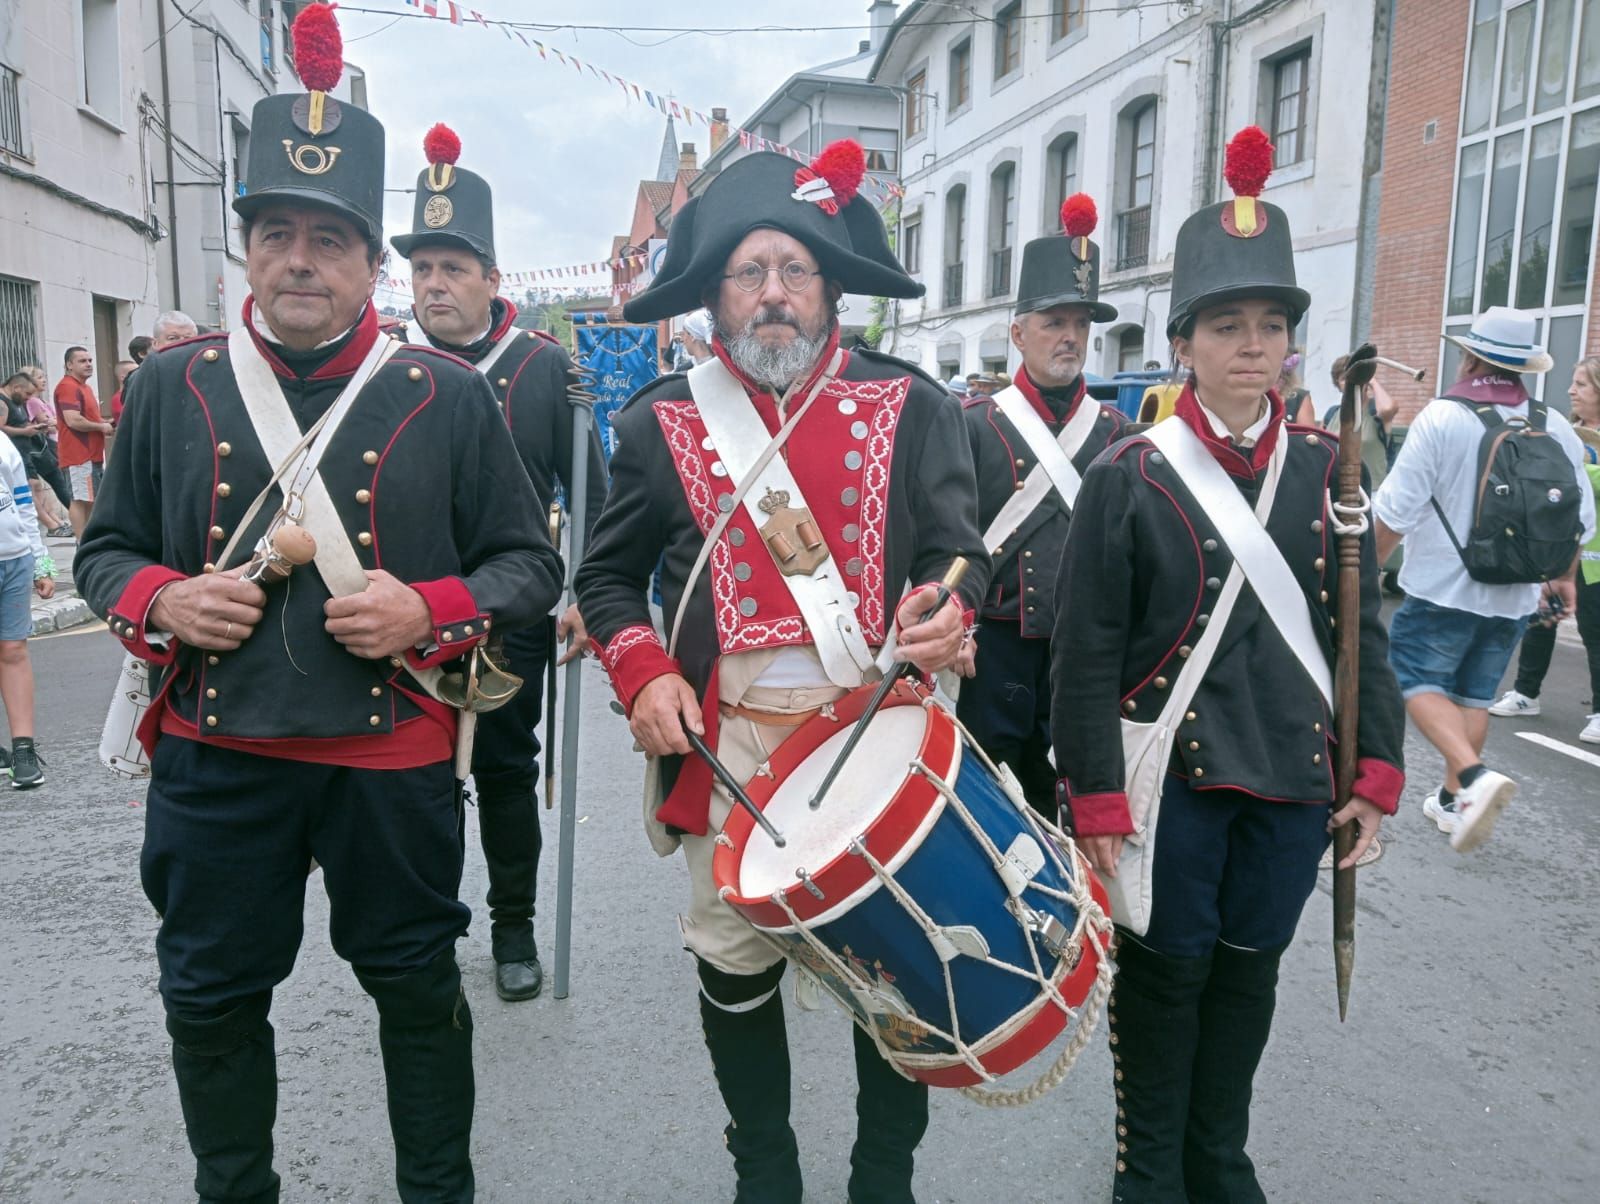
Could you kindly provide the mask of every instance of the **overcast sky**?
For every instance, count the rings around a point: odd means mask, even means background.
[[[460,165],[485,175],[495,190],[496,247],[502,268],[515,271],[593,261],[608,256],[613,235],[628,232],[638,180],[655,176],[666,120],[658,110],[623,99],[622,90],[506,38],[497,28],[341,10],[347,60],[367,71],[370,108],[387,129],[387,187],[411,188],[424,164],[420,140],[431,123],[443,120],[458,133],[464,145]],[[852,26],[846,29],[718,35],[556,30],[523,34],[702,111],[723,105],[735,127],[794,71],[851,54],[866,34],[868,0],[711,0],[698,4],[646,4],[633,0],[565,0],[555,3],[520,0],[462,0],[489,18],[597,25],[743,26],[760,25]],[[410,229],[413,196],[390,191],[384,214],[389,235]],[[678,121],[678,140],[693,141],[703,160],[709,149],[709,129]],[[414,14],[401,0],[349,0],[351,6]]]

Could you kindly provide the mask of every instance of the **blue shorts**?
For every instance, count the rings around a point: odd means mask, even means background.
[[[32,608],[35,559],[31,552],[19,557],[0,561],[0,641],[18,641],[28,639],[32,633]]]
[[[1433,604],[1409,595],[1392,617],[1389,634],[1390,662],[1405,699],[1424,693],[1441,693],[1459,706],[1487,709],[1496,698],[1498,687],[1526,625],[1526,620],[1477,615]]]

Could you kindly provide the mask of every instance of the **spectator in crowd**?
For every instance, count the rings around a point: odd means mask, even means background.
[[[946,386],[948,392],[959,401],[965,401],[968,396],[968,387],[966,379],[957,375],[951,378]]]
[[[1590,689],[1589,705],[1592,709],[1578,739],[1600,745],[1600,533],[1582,549],[1576,584],[1576,621],[1588,662]],[[1539,715],[1542,683],[1551,662],[1556,642],[1556,614],[1528,626],[1520,647],[1514,687],[1489,708],[1490,715],[1504,717],[1533,717]],[[1600,357],[1590,356],[1577,364],[1569,390],[1572,424],[1584,446],[1584,466],[1596,496],[1600,500]]]
[[[112,398],[110,408],[110,422],[113,429],[120,422],[123,406],[123,394],[127,378],[138,366],[137,362],[131,359],[118,361],[113,370],[117,387]]]
[[[695,366],[704,363],[712,357],[711,343],[712,337],[712,320],[707,310],[702,308],[691,313],[684,319],[682,338],[684,351]]]
[[[1531,403],[1521,375],[1547,373],[1553,361],[1535,341],[1536,319],[1521,311],[1494,306],[1476,319],[1466,336],[1445,336],[1465,352],[1458,380],[1416,418],[1389,474],[1373,499],[1379,564],[1384,562],[1404,538],[1406,555],[1398,582],[1407,595],[1390,623],[1390,657],[1413,723],[1445,758],[1445,782],[1426,799],[1423,810],[1463,853],[1486,840],[1517,784],[1482,763],[1490,706],[1526,621],[1544,598],[1559,598],[1569,609],[1574,603],[1573,571],[1546,583],[1489,584],[1470,576],[1458,547],[1474,529],[1480,473],[1480,445],[1487,429],[1476,412],[1479,407],[1498,406],[1501,419],[1528,418]],[[1583,446],[1567,421],[1552,421],[1547,429],[1570,461],[1574,487],[1581,486],[1579,517],[1585,542],[1595,534],[1595,501],[1582,468]]]
[[[136,364],[142,364],[153,348],[153,339],[146,335],[139,335],[130,340],[128,347],[129,358]]]
[[[1362,457],[1375,487],[1382,482],[1393,459],[1391,448],[1391,425],[1398,410],[1398,403],[1375,377],[1363,387],[1362,398],[1367,420],[1362,426]],[[1320,426],[1336,435],[1339,429],[1342,398],[1349,355],[1340,355],[1332,364],[1330,373],[1335,392],[1335,400],[1321,415]]]
[[[1298,347],[1292,347],[1282,366],[1277,384],[1277,390],[1285,405],[1285,411],[1288,422],[1311,426],[1317,420],[1309,391],[1302,384],[1300,370],[1303,360],[1303,350]]]
[[[42,531],[52,536],[71,535],[66,516],[52,507],[48,486],[38,479],[40,474],[35,465],[38,458],[50,452],[48,437],[49,423],[29,412],[29,403],[38,393],[32,379],[25,371],[18,370],[0,388],[4,392],[7,411],[0,428],[12,441],[26,466],[34,496],[35,511]]]
[[[59,508],[52,507],[52,513],[62,514],[62,522],[46,533],[55,538],[70,538],[73,533],[69,521],[65,516],[69,511],[72,498],[68,474],[58,464],[58,426],[55,410],[44,370],[38,365],[28,365],[18,370],[28,376],[34,386],[34,393],[27,402],[28,415],[46,426],[46,442],[44,451],[36,458],[33,466],[37,476],[46,483]]]
[[[102,416],[98,400],[88,382],[93,372],[93,358],[86,348],[73,345],[65,354],[65,374],[55,387],[54,397],[58,420],[58,463],[68,474],[73,495],[69,510],[74,531],[80,538],[90,516],[103,469],[105,436],[114,428]]]
[[[165,311],[157,318],[152,330],[152,351],[158,351],[173,344],[196,337],[199,329],[193,319],[181,311]]]
[[[975,372],[966,375],[965,379],[967,387],[967,396],[972,397],[980,395],[979,385],[982,379],[982,374]]]
[[[26,642],[32,631],[32,595],[48,600],[54,593],[54,564],[40,537],[24,458],[10,439],[0,439],[0,703],[4,706],[12,737],[9,753],[0,748],[0,760],[10,769],[13,789],[30,789],[43,783],[43,772],[34,742],[34,679]]]

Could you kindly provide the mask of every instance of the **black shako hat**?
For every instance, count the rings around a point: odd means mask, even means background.
[[[1168,338],[1180,333],[1202,310],[1230,300],[1257,298],[1280,300],[1288,308],[1291,325],[1297,324],[1310,305],[1309,293],[1297,286],[1290,225],[1282,209],[1258,199],[1272,166],[1273,146],[1261,128],[1247,125],[1228,144],[1224,174],[1236,197],[1207,207],[1191,215],[1180,228],[1175,249],[1172,291],[1173,302],[1167,325]]]
[[[292,26],[296,69],[309,93],[273,95],[254,104],[246,172],[247,192],[232,201],[235,212],[248,221],[264,206],[279,201],[309,202],[331,208],[355,222],[370,240],[381,241],[385,143],[383,127],[372,115],[357,106],[342,104],[328,94],[343,72],[342,41],[331,6],[315,2],[302,10]]]
[[[899,298],[921,297],[925,288],[906,274],[890,249],[883,221],[874,207],[857,191],[865,173],[864,153],[858,143],[844,139],[829,145],[807,166],[774,152],[759,152],[738,159],[715,177],[703,194],[688,201],[673,219],[663,264],[650,286],[623,306],[629,322],[655,322],[701,307],[701,291],[723,272],[727,257],[746,235],[759,228],[777,229],[803,243],[817,259],[824,277],[848,293]]]
[[[492,191],[487,181],[477,174],[455,166],[462,148],[458,136],[441,122],[427,131],[423,144],[428,166],[418,176],[411,234],[394,236],[390,241],[398,253],[407,259],[424,245],[458,244],[486,259],[491,266],[497,262],[493,242]]]
[[[1098,216],[1093,199],[1083,192],[1065,199],[1060,211],[1063,232],[1031,240],[1024,245],[1019,275],[1018,296],[1014,312],[1018,316],[1063,305],[1077,305],[1089,309],[1092,320],[1099,322],[1115,321],[1118,315],[1116,307],[1098,300],[1100,248],[1088,237],[1097,226]]]

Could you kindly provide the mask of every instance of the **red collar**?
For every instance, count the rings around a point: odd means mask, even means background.
[[[364,308],[353,335],[340,351],[314,372],[309,379],[317,380],[352,376],[379,335],[378,315],[370,300]],[[242,320],[248,333],[276,374],[287,379],[294,379],[295,375],[283,362],[277,353],[274,345],[262,339],[253,324],[254,299],[252,295],[246,297],[242,311]]]
[[[491,302],[491,326],[488,338],[492,342],[497,341],[505,335],[514,324],[519,312],[513,302],[496,296]],[[496,311],[500,313],[499,320],[495,320]]]
[[[1081,372],[1076,381],[1076,388],[1070,405],[1065,416],[1058,420],[1040,391],[1028,374],[1025,366],[1019,366],[1017,373],[1013,378],[1013,383],[1028,401],[1043,421],[1050,425],[1062,425],[1071,419],[1087,392],[1086,383]]]
[[[732,361],[718,334],[713,336],[712,351],[742,385],[771,433],[776,434],[781,425],[775,399],[772,394],[746,377]],[[835,325],[822,352],[800,386],[790,391],[793,397],[802,397],[826,368],[838,346],[839,332]],[[843,375],[849,361],[849,355],[846,351],[841,357],[838,375]]]
[[[1233,476],[1248,479],[1253,478],[1267,466],[1283,425],[1285,407],[1276,390],[1270,390],[1267,394],[1271,415],[1265,431],[1246,457],[1228,441],[1217,436],[1201,408],[1191,378],[1184,386],[1175,404],[1174,413],[1198,436],[1221,466]]]

